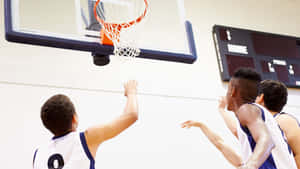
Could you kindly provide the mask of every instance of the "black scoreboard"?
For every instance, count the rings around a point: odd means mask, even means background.
[[[213,35],[220,73],[221,77],[223,81],[229,81],[235,70],[240,67],[251,67],[260,73],[263,79],[269,79],[278,80],[284,83],[289,87],[300,88],[300,38],[289,36],[274,34],[230,27],[215,25],[213,28]]]

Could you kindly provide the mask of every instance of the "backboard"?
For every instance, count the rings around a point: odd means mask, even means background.
[[[300,38],[289,36],[270,33],[256,31],[217,25],[213,26],[213,34],[219,67],[221,77],[223,81],[229,81],[235,70],[240,67],[249,67],[254,69],[261,74],[263,79],[269,79],[278,80],[284,83],[289,87],[300,88]]]
[[[97,22],[93,14],[93,8],[96,0],[71,0],[67,1],[57,0],[46,1],[26,0],[5,0],[5,21],[6,39],[11,42],[52,47],[75,50],[91,52],[94,57],[94,63],[98,65],[104,65],[109,63],[109,55],[113,54],[113,46],[105,45],[100,44],[100,31],[101,27]],[[193,63],[197,57],[191,22],[185,19],[184,0],[151,0],[149,3],[149,11],[146,16],[145,20],[141,22],[135,31],[138,36],[134,37],[137,42],[141,52],[138,57],[143,58],[188,63]],[[126,9],[129,5],[120,0],[102,0],[108,4],[118,6],[118,9]],[[102,5],[103,11],[109,10],[108,5]]]

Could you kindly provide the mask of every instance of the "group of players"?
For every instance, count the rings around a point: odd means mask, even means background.
[[[287,101],[287,88],[281,82],[270,80],[261,81],[260,75],[252,69],[242,68],[236,71],[229,83],[226,96],[221,99],[219,105],[219,110],[227,126],[230,130],[240,142],[241,156],[237,153],[229,146],[225,144],[222,138],[215,133],[203,123],[189,120],[182,124],[182,128],[199,127],[208,138],[222,153],[227,160],[238,169],[295,169],[300,168],[300,125],[294,117],[288,114],[281,112]],[[44,125],[54,136],[46,145],[42,146],[35,151],[33,161],[33,169],[94,169],[96,152],[100,144],[116,136],[133,124],[138,120],[137,87],[137,81],[128,81],[124,86],[127,99],[126,105],[122,114],[111,122],[90,127],[82,132],[77,132],[78,118],[73,104],[67,96],[63,95],[56,95],[47,100],[41,108],[41,118]],[[225,110],[226,106],[229,111],[234,112],[235,116],[231,116],[230,112]]]
[[[187,121],[181,125],[185,128],[199,127],[208,138],[217,148],[231,164],[240,169],[295,169],[300,168],[300,123],[291,115],[281,112],[287,101],[288,92],[286,87],[282,82],[271,80],[267,80],[261,81],[260,75],[256,72],[250,69],[243,68],[236,71],[229,83],[227,95],[220,100],[219,110],[227,126],[234,135],[239,140],[241,147],[241,156],[237,154],[234,150],[224,143],[223,139],[201,122]],[[234,112],[235,117],[233,117],[225,110],[226,104],[228,110]]]

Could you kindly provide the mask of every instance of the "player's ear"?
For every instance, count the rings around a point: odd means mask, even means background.
[[[228,90],[227,96],[228,95],[230,97],[235,97],[236,95],[236,91],[237,93],[236,89],[237,91],[235,84],[235,79],[231,79],[229,83]]]
[[[231,97],[235,97],[237,93],[237,90],[235,86],[232,86],[231,93]]]
[[[76,113],[73,115],[72,122],[73,128],[76,129],[78,125],[78,117]]]
[[[262,94],[258,96],[257,97],[255,101],[255,103],[262,105],[264,104],[264,94]]]

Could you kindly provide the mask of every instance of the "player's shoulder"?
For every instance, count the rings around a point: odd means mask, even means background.
[[[292,114],[285,113],[281,112],[283,113],[280,113],[275,117],[277,122],[281,125],[279,126],[283,126],[288,128],[291,127],[300,127],[299,125],[300,125],[299,121],[297,120],[299,119],[295,119],[297,118],[291,115]]]
[[[275,118],[278,119],[289,122],[298,122],[298,119],[292,115],[288,113],[282,112],[277,114],[276,114]]]
[[[239,108],[237,113],[240,115],[244,115],[249,116],[257,114],[261,114],[262,110],[258,105],[254,104],[242,104],[244,105],[240,106],[240,108]]]
[[[241,124],[247,123],[252,121],[258,118],[258,117],[262,117],[264,120],[264,115],[262,115],[263,111],[260,107],[255,104],[244,104],[241,106],[240,107],[237,112],[237,116]]]
[[[239,109],[237,110],[240,111],[245,111],[250,112],[248,111],[260,112],[260,107],[254,103],[249,103],[241,105]]]

